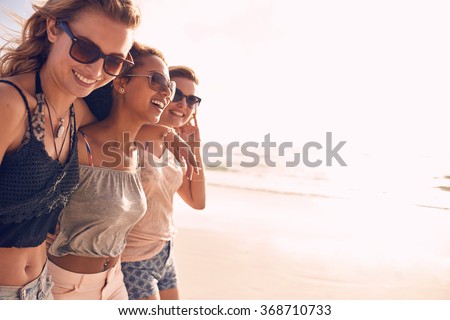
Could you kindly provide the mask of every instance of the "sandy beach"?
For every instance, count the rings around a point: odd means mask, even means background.
[[[207,185],[207,207],[203,212],[189,209],[178,197],[175,203],[175,221],[178,231],[175,243],[182,299],[446,299],[450,299],[450,234],[450,215],[448,211],[404,205],[392,199],[370,197],[354,200],[280,194]]]

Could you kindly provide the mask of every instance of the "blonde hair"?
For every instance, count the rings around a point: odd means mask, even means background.
[[[39,70],[45,62],[48,56],[51,46],[47,38],[46,21],[49,17],[53,18],[57,20],[71,21],[76,14],[82,10],[91,9],[101,12],[133,29],[137,28],[141,19],[140,12],[133,0],[48,0],[40,5],[36,3],[32,5],[35,12],[29,19],[24,22],[22,33],[20,38],[10,40],[0,48],[1,55],[0,60],[0,77],[5,77]]]
[[[199,84],[199,80],[194,70],[186,66],[172,66],[170,67],[169,68],[169,74],[171,79],[174,77],[178,77],[187,79],[192,81],[197,85]]]

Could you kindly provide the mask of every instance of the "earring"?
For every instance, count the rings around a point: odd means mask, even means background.
[[[120,93],[123,94],[125,93],[125,90],[122,86],[120,89]]]

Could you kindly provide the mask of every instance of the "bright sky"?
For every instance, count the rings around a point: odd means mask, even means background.
[[[201,82],[202,103],[198,118],[204,139],[222,142],[237,140],[243,142],[250,140],[261,142],[265,134],[270,133],[274,141],[298,141],[298,148],[302,143],[313,140],[324,142],[325,132],[332,131],[334,139],[348,141],[346,148],[355,153],[362,151],[399,157],[414,153],[422,153],[435,155],[450,154],[447,134],[450,78],[450,20],[448,16],[450,5],[447,1],[350,1],[238,0],[220,1],[194,0],[139,0],[144,22],[136,35],[138,39],[163,51],[171,65],[183,64],[191,66],[198,72]],[[13,0],[0,4],[27,17],[31,11],[30,0]],[[2,14],[0,22],[5,23],[7,17]]]

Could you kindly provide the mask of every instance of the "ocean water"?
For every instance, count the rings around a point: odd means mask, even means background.
[[[365,153],[357,153],[343,157],[348,166],[341,166],[335,160],[330,167],[325,165],[325,161],[319,167],[309,167],[302,162],[295,166],[290,167],[286,164],[294,159],[294,153],[301,151],[293,149],[288,151],[283,155],[269,154],[260,147],[252,151],[258,155],[257,162],[255,156],[250,157],[244,154],[238,149],[221,158],[214,158],[210,162],[219,161],[221,165],[206,166],[208,184],[236,189],[243,189],[285,194],[296,196],[307,196],[327,198],[339,198],[352,200],[373,199],[391,201],[401,204],[434,208],[444,210],[450,210],[450,158],[425,155],[409,156],[407,160],[373,154]],[[324,159],[323,154],[310,154],[310,161]],[[248,167],[249,162],[256,164]],[[273,167],[270,162],[276,163]]]

